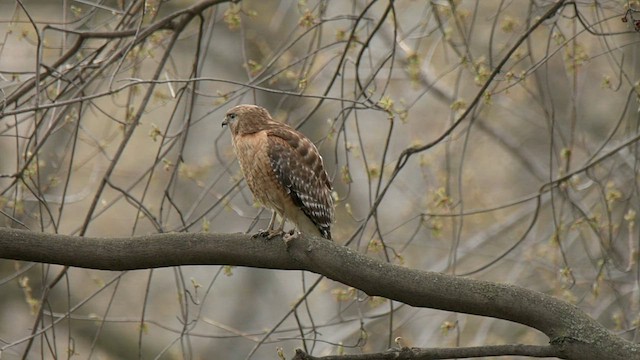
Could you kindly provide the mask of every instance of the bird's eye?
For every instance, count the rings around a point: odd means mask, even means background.
[[[230,113],[226,114],[224,119],[222,123],[222,127],[229,125],[232,125],[237,119],[237,114],[235,113]]]

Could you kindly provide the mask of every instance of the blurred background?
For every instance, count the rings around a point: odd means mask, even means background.
[[[534,28],[555,1],[276,1],[2,0],[0,10],[0,225],[42,232],[94,236],[126,236],[164,232],[255,232],[266,227],[271,214],[255,205],[233,154],[228,129],[220,127],[226,109],[245,102],[265,106],[276,120],[290,124],[309,136],[321,151],[334,184],[336,204],[335,241],[370,256],[403,266],[513,284],[554,295],[577,305],[610,330],[630,340],[637,340],[639,319],[638,228],[635,224],[639,203],[640,4],[636,1],[569,2]],[[109,272],[0,260],[0,358],[5,359],[208,359],[276,359],[280,350],[290,359],[297,347],[315,355],[379,352],[395,346],[430,347],[472,346],[515,343],[544,344],[549,340],[537,331],[505,321],[412,307],[378,298],[310,273],[215,266],[192,266],[128,272]]]

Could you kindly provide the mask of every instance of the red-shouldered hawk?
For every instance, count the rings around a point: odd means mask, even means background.
[[[274,121],[266,109],[253,105],[239,105],[228,110],[222,125],[229,125],[234,149],[246,181],[256,200],[264,206],[274,210],[266,233],[270,237],[281,234],[286,220],[293,222],[299,231],[331,239],[330,229],[334,216],[331,182],[324,168],[323,160],[316,147],[306,136],[285,124]],[[274,230],[276,213],[281,216],[282,221],[278,229]]]

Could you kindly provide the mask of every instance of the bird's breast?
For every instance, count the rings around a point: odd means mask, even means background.
[[[283,213],[284,203],[286,199],[286,194],[282,193],[281,187],[276,178],[268,156],[268,144],[266,132],[240,136],[234,139],[234,148],[243,174],[247,183],[256,200],[263,205]]]

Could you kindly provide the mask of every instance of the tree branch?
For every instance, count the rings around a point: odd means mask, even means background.
[[[231,265],[284,270],[307,270],[361,290],[372,296],[379,296],[405,303],[409,305],[504,319],[538,329],[547,335],[558,357],[569,359],[624,359],[637,358],[640,354],[640,346],[612,334],[575,306],[542,293],[507,284],[501,284],[406,268],[381,262],[326,240],[302,235],[286,244],[277,237],[269,241],[244,234],[169,233],[122,238],[81,237],[40,233],[6,228],[0,228],[0,258],[56,264],[85,268],[120,271],[186,265]]]
[[[557,348],[553,346],[543,346],[523,345],[517,344],[515,345],[505,345],[483,346],[456,348],[434,348],[430,349],[412,348],[393,349],[389,351],[381,353],[357,354],[333,355],[317,357],[308,354],[299,349],[296,350],[296,353],[292,360],[398,360],[427,360],[483,357],[496,356],[507,356],[511,355],[533,357],[556,357],[560,356]]]

